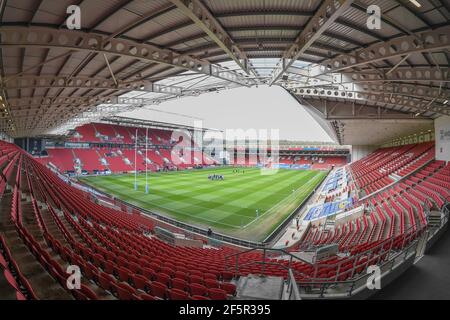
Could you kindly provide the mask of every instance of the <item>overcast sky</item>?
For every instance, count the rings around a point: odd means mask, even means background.
[[[150,110],[143,109],[121,114],[123,116],[181,124],[193,126],[196,117],[202,119],[204,127],[223,130],[230,129],[268,129],[279,129],[280,139],[308,141],[331,141],[331,139],[310,115],[303,109],[301,105],[283,89],[277,86],[261,86],[257,88],[239,88],[222,91],[218,93],[209,93],[194,97],[187,97],[162,103],[158,105],[149,107]],[[152,110],[161,110],[162,112]]]

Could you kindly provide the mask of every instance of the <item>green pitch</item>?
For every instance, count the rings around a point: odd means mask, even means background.
[[[326,176],[326,172],[317,171],[289,170],[278,170],[275,174],[263,175],[259,168],[246,168],[235,174],[230,166],[220,168],[161,173],[149,173],[149,194],[145,194],[145,174],[139,174],[138,179],[138,190],[134,191],[134,175],[119,175],[84,177],[80,180],[98,189],[137,206],[175,218],[180,221],[198,225],[204,227],[211,227],[215,231],[239,237],[248,240],[261,241],[265,238],[299,206],[315,187],[321,183]],[[211,174],[224,175],[224,181],[212,181],[207,178]],[[256,210],[260,211],[257,219]]]

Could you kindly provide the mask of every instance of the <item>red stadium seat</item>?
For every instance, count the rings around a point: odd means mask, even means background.
[[[224,282],[220,284],[220,288],[227,292],[227,294],[231,295],[235,295],[236,293],[236,285],[232,283],[230,283]]]
[[[175,277],[181,279],[188,281],[189,279],[189,277],[187,273],[182,271],[176,271],[175,273]]]
[[[150,280],[143,276],[138,274],[135,274],[131,276],[131,281],[134,285],[135,288],[138,289],[148,292],[150,287]]]
[[[121,281],[128,282],[132,273],[130,270],[124,267],[119,267],[118,272],[118,277],[120,280]]]
[[[205,279],[204,282],[206,287],[209,288],[220,288],[220,283],[218,281],[211,279]]]
[[[232,272],[224,271],[221,274],[221,278],[225,281],[229,281],[233,279],[233,274]]]
[[[188,281],[186,281],[182,279],[177,278],[173,278],[171,282],[172,282],[172,287],[183,291],[187,291],[189,290],[189,286],[187,282]]]
[[[27,300],[27,298],[19,291],[17,291],[16,294],[16,299],[19,300]]]
[[[151,295],[143,293],[138,296],[143,300],[155,300],[155,297]]]
[[[85,267],[84,269],[86,277],[89,279],[96,281],[98,280],[98,271],[96,267],[94,265],[89,262],[85,265]]]
[[[205,280],[208,279],[217,280],[218,277],[216,277],[218,276],[212,273],[205,273],[204,272],[203,277]]]
[[[208,290],[208,297],[212,299],[213,300],[226,300],[227,298],[227,292],[221,289],[213,288],[209,289]]]
[[[148,268],[144,267],[146,268],[141,268],[142,275],[148,279],[153,280],[157,279],[156,278],[156,274],[153,269]]]
[[[189,299],[189,295],[184,291],[174,288],[168,290],[168,295],[170,300],[187,300]]]
[[[191,298],[191,300],[211,300],[211,299],[205,296],[196,295],[192,295]]]
[[[198,296],[206,295],[207,291],[207,288],[204,286],[200,284],[196,283],[191,283],[189,286],[189,290],[192,296],[193,295],[200,295]]]
[[[135,294],[136,291],[127,283],[122,282],[120,283],[113,283],[114,290],[117,296],[120,300],[132,300],[132,295]]]
[[[167,286],[163,284],[156,281],[153,281],[150,285],[150,291],[152,295],[159,298],[164,299],[166,298]]]
[[[0,266],[4,268],[5,269],[9,268],[8,267],[8,265],[6,261],[2,255],[0,253]]]
[[[138,264],[134,262],[130,262],[129,265],[129,270],[134,273],[137,274],[135,273],[139,273],[141,272],[141,268]]]
[[[171,284],[171,277],[164,273],[160,272],[156,274],[156,281],[157,281],[167,286],[170,286]]]
[[[101,272],[98,277],[100,287],[111,292],[113,287],[112,286],[112,285],[116,280],[110,275],[103,272]]]
[[[97,253],[93,256],[94,261],[94,265],[100,268],[103,268],[104,263],[104,259],[103,256]]]
[[[81,284],[81,288],[80,289],[83,294],[90,300],[98,300],[98,298],[96,294],[90,288],[83,284]],[[77,291],[76,289],[75,291]]]
[[[132,300],[143,300],[139,295],[135,294],[132,295]]]
[[[171,269],[173,268],[167,267],[163,267],[160,272],[166,274],[170,277],[174,277],[175,275],[175,270]]]
[[[115,268],[112,262],[111,262],[107,260],[106,260],[103,265],[103,268],[104,272],[111,274],[113,274],[115,269]]]
[[[201,277],[203,278],[204,277],[204,273],[200,271],[195,270],[191,270],[189,273],[190,276],[196,275],[195,276]]]
[[[14,288],[19,291],[20,291],[19,285],[17,283],[14,277],[9,270],[10,269],[4,269],[3,272],[3,274],[8,283]]]
[[[203,285],[204,283],[204,282],[203,278],[197,275],[191,275],[193,276],[189,276],[189,282],[191,283],[195,283]]]

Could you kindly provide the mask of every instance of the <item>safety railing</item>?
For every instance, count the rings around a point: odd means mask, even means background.
[[[239,273],[239,269],[245,266],[254,265],[262,265],[262,272],[265,273],[265,267],[269,265],[275,265],[283,267],[287,270],[291,268],[291,265],[294,260],[305,263],[310,264],[310,262],[299,257],[295,256],[289,252],[283,249],[269,248],[253,248],[247,250],[232,254],[225,257],[225,264],[227,269],[230,270],[230,260],[233,264],[234,270],[237,275]],[[239,263],[239,258],[243,256],[253,252],[257,252],[261,253],[262,261],[253,260],[245,263]],[[285,256],[289,257],[288,264],[287,266],[277,263],[271,262],[269,259],[277,258],[281,256]],[[306,274],[293,270],[300,275],[307,276]]]
[[[376,285],[372,287],[374,278],[372,273],[366,271],[370,269],[365,269],[366,272],[362,272],[352,279],[341,281],[314,280],[310,281],[299,281],[297,284],[301,297],[316,298],[343,298],[350,297],[366,289],[375,289]],[[377,266],[379,270],[378,274],[381,275],[392,271],[408,259],[416,255],[416,250],[418,241],[413,241],[402,250],[398,252],[391,252],[388,259],[379,263]]]
[[[394,258],[398,260],[399,253],[403,252],[410,253],[411,247],[415,246],[420,235],[422,235],[426,228],[424,227],[413,232],[411,227],[403,235],[390,238],[383,241],[369,249],[358,252],[351,255],[347,252],[347,257],[334,263],[312,263],[293,254],[282,249],[266,248],[261,249],[255,248],[229,255],[225,259],[227,270],[234,269],[234,273],[239,275],[244,267],[255,265],[261,265],[260,274],[266,274],[267,266],[277,266],[282,269],[286,270],[287,274],[291,271],[295,279],[302,279],[296,282],[300,288],[322,288],[322,295],[325,294],[325,289],[330,286],[351,283],[349,290],[351,293],[360,278],[363,271],[367,270],[369,266],[382,264],[383,265]],[[296,270],[293,266],[294,261],[303,263],[314,268],[313,272],[309,274]],[[319,271],[323,269],[336,270],[335,276],[327,278],[319,278]],[[256,252],[260,253],[260,260],[253,258],[242,263],[243,258],[252,252]],[[350,263],[352,263],[351,268],[344,268]],[[285,264],[279,262],[280,257]]]
[[[313,240],[308,241],[310,242],[304,242],[298,245],[298,249],[301,250],[314,250],[317,246],[321,246],[319,245],[315,245],[313,242]],[[422,205],[422,207],[424,211],[424,213],[428,221],[428,218],[431,212],[427,205]],[[450,197],[444,200],[446,200],[446,204],[444,205],[442,210],[450,210],[448,209],[447,209],[450,199]],[[372,212],[375,210],[372,210],[368,212]],[[325,228],[325,224],[324,223],[323,228]],[[371,209],[373,209],[373,208],[370,204]],[[428,163],[431,161],[427,162]]]
[[[226,260],[232,258],[234,266],[235,272],[239,274],[240,267],[255,264],[278,265],[285,269],[287,273],[286,281],[287,285],[288,298],[293,299],[298,293],[301,298],[343,298],[352,296],[364,290],[377,288],[373,286],[374,276],[369,270],[369,267],[376,266],[379,270],[378,274],[381,275],[391,272],[407,260],[412,259],[416,257],[419,243],[419,238],[424,235],[427,228],[423,227],[414,232],[408,231],[399,244],[399,236],[384,241],[369,250],[361,252],[340,261],[334,264],[312,264],[281,249],[263,250],[254,249],[228,256]],[[315,267],[312,275],[308,275],[299,272],[292,267],[292,262],[294,259]],[[262,253],[260,261],[250,261],[239,265],[239,255],[244,255],[253,251],[259,251]],[[325,267],[337,269],[335,277],[326,279],[317,277],[319,270]],[[440,228],[447,224],[450,216],[450,204],[448,203],[442,208],[443,216],[441,220]],[[278,252],[278,257],[282,255],[285,259],[289,256],[289,263],[286,265],[275,262],[270,258],[277,257]],[[342,266],[350,261],[354,261],[351,269],[343,270]],[[364,256],[368,259],[362,264],[357,264]],[[260,273],[264,273],[263,266]],[[302,280],[297,280],[300,275]],[[292,285],[295,281],[296,285]]]
[[[440,224],[439,227],[435,228],[430,228],[429,232],[428,233],[428,239],[426,240],[429,240],[435,236],[440,231],[442,227],[448,223],[450,215],[450,202],[447,200],[446,204],[443,206],[442,211],[443,215],[440,220]],[[427,216],[427,220],[429,217],[430,216]]]
[[[301,297],[299,289],[293,272],[291,268],[288,271],[288,276],[286,285],[287,287],[285,300],[301,300]]]

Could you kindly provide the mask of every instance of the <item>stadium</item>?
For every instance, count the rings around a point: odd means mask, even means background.
[[[209,300],[238,301],[255,300],[450,299],[448,221],[450,210],[450,1],[446,0],[226,0],[1,0],[0,5],[0,300]]]

